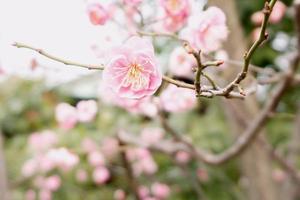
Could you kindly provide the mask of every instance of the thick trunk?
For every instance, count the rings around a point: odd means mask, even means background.
[[[271,160],[269,157],[267,152],[255,141],[252,146],[241,156],[240,163],[242,173],[244,177],[242,183],[246,191],[248,200],[278,200],[280,199],[275,185],[272,180],[271,172],[272,172]],[[247,47],[244,36],[243,29],[241,28],[239,18],[234,0],[210,0],[209,3],[220,7],[224,10],[227,16],[230,33],[228,40],[225,44],[225,48],[228,53],[230,58],[234,60],[242,60],[242,59]],[[258,104],[254,96],[248,96],[246,101],[234,100],[221,100],[230,125],[232,127],[234,135],[236,136],[242,132],[246,127],[248,122],[255,117],[259,110]],[[225,76],[230,80],[239,72],[240,68],[228,67]],[[264,133],[261,133],[262,137],[264,137]]]

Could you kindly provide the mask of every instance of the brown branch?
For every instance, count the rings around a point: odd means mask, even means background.
[[[32,47],[28,45],[20,43],[16,43],[12,45],[18,48],[23,48],[35,51],[41,55],[46,57],[52,60],[62,63],[66,65],[75,66],[85,68],[91,70],[101,70],[105,69],[103,64],[97,65],[88,65],[71,61],[66,60],[62,58],[52,55],[40,49]],[[165,81],[175,85],[179,87],[195,90],[195,86],[193,84],[189,84],[181,81],[176,80],[167,76],[163,75],[162,79]],[[201,92],[199,96],[204,97],[211,98],[215,96],[225,96],[223,95],[221,90],[218,90],[208,89],[208,87],[204,86],[204,90]],[[244,96],[240,95],[241,94],[234,92],[232,92],[227,95],[226,94],[226,98],[233,98],[244,99]]]
[[[268,21],[274,6],[277,0],[271,0],[270,2],[266,2],[265,5],[263,12],[264,12],[264,18],[261,27],[259,37],[245,54],[244,59],[244,65],[242,71],[229,85],[224,88],[224,93],[225,95],[230,93],[230,92],[234,90],[234,88],[244,80],[247,76],[248,71],[250,64],[251,59],[253,56],[255,52],[263,42],[267,39],[268,35],[266,32]]]
[[[137,200],[141,200],[141,199],[138,192],[138,184],[134,176],[133,170],[131,165],[129,161],[127,160],[126,153],[125,151],[120,151],[120,155],[125,169],[128,177],[128,182],[132,192]],[[121,148],[125,146],[124,142],[118,136],[119,144]]]

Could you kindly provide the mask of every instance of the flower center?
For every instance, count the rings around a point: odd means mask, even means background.
[[[173,10],[177,10],[180,6],[180,4],[178,0],[168,0],[168,4],[171,9]]]
[[[141,89],[146,87],[147,83],[146,78],[143,74],[142,72],[143,70],[141,65],[136,63],[132,63],[131,65],[130,63],[130,67],[129,71],[128,71],[124,81],[125,86],[127,86],[131,85],[132,89],[137,90]]]

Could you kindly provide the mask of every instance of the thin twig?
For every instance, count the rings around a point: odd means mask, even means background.
[[[50,54],[41,49],[35,48],[31,46],[24,44],[20,43],[16,43],[12,45],[18,48],[23,48],[35,51],[41,55],[46,57],[52,60],[62,63],[66,65],[75,66],[85,68],[91,70],[104,70],[104,67],[105,68],[103,64],[95,65],[89,65],[76,62],[70,61],[64,59]],[[195,90],[195,86],[193,84],[189,84],[184,82],[173,79],[167,76],[163,75],[162,79],[165,81],[175,85],[179,87]],[[224,96],[221,90],[211,90],[207,88],[209,87],[204,86],[205,90],[202,91],[198,96],[210,98],[214,96]],[[231,94],[226,95],[226,98],[231,98],[244,99],[244,96],[240,95],[241,94],[234,92],[229,93]]]
[[[137,200],[141,200],[141,199],[138,192],[138,184],[134,176],[133,170],[131,165],[129,161],[127,159],[126,152],[124,151],[120,151],[120,155],[125,169],[128,177],[128,183],[132,191],[132,192]],[[122,140],[118,137],[120,147],[126,146],[125,145]]]
[[[263,42],[267,39],[268,35],[266,32],[266,30],[269,18],[272,12],[274,6],[277,1],[278,0],[271,0],[270,2],[266,2],[265,5],[263,12],[264,12],[264,18],[261,27],[259,37],[245,54],[244,57],[244,65],[241,73],[236,77],[234,81],[232,81],[229,85],[224,88],[224,93],[225,95],[230,93],[236,86],[237,85],[241,83],[247,76],[248,70],[250,63],[251,59],[253,56],[255,52]]]

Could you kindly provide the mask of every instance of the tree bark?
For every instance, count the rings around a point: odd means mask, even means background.
[[[271,174],[272,171],[271,160],[266,151],[255,141],[251,147],[241,156],[240,163],[242,174],[244,178],[242,182],[243,184],[249,200],[280,200],[276,186],[273,182]],[[210,0],[209,4],[218,6],[223,9],[227,16],[230,33],[228,40],[224,45],[225,50],[228,52],[230,59],[237,60],[242,60],[247,48],[247,44],[244,35],[243,30],[240,24],[239,17],[237,10],[236,4],[234,0]],[[242,132],[246,127],[248,122],[252,120],[259,111],[259,105],[254,96],[248,96],[245,101],[233,100],[221,100],[229,123],[233,130],[233,132],[236,136]],[[238,73],[240,69],[231,67],[228,67],[224,75],[226,79],[231,80]],[[264,139],[264,129],[261,134]]]

